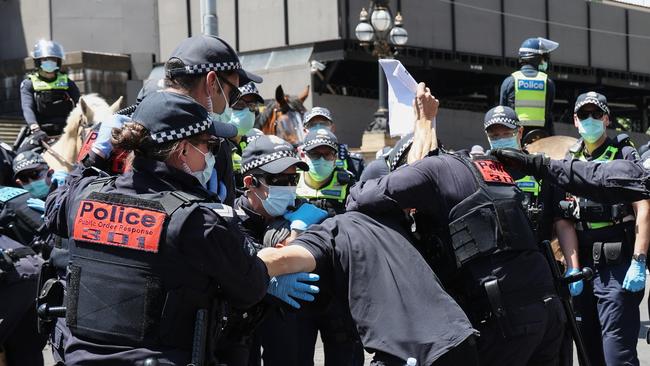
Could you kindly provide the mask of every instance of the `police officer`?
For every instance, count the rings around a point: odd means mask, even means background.
[[[553,287],[553,281],[548,264],[538,248],[536,236],[522,206],[522,194],[511,177],[498,162],[486,158],[472,160],[466,155],[441,154],[424,158],[411,165],[400,168],[380,179],[368,181],[351,189],[347,209],[378,214],[400,214],[402,209],[417,210],[416,226],[433,232],[434,261],[446,268],[439,270],[442,282],[463,308],[481,334],[478,345],[481,362],[487,364],[556,364],[566,320],[559,300]],[[417,103],[420,117],[431,121],[435,116],[433,99],[422,83],[418,86]]]
[[[527,175],[513,168],[506,168],[515,181],[517,186],[524,194],[523,204],[535,231],[539,242],[546,240],[552,240],[554,226],[558,228],[573,224],[565,219],[560,211],[558,202],[564,198],[564,192],[549,185],[531,175]],[[523,152],[522,146],[523,128],[515,111],[509,107],[503,106],[497,106],[488,111],[485,116],[484,123],[485,130],[491,149],[500,149],[507,148]],[[577,255],[574,249],[567,246],[562,246],[563,252],[567,266],[566,276],[571,275],[580,271]],[[571,336],[567,331],[560,356],[561,364],[571,365],[573,356]],[[578,295],[582,288],[582,280],[569,284],[569,290],[574,295]],[[560,233],[563,240],[572,239],[563,233]],[[476,158],[486,155],[482,153],[472,156]]]
[[[235,178],[235,187],[241,191],[244,187],[242,182],[241,167],[242,153],[250,140],[252,140],[262,132],[254,128],[255,119],[259,112],[259,105],[264,103],[264,99],[260,95],[254,82],[250,82],[239,88],[242,95],[233,106],[233,111],[232,116],[229,122],[237,127],[237,135],[229,140],[232,146],[232,153],[233,171]]]
[[[306,163],[296,158],[295,150],[291,144],[274,135],[264,135],[255,139],[244,149],[242,171],[245,193],[235,201],[235,207],[242,210],[245,215],[242,224],[246,232],[264,246],[283,246],[286,238],[282,238],[275,241],[265,237],[269,227],[287,227],[287,234],[294,238],[311,224],[320,222],[327,216],[326,212],[311,205],[296,200],[296,187],[299,177],[297,169],[305,170],[310,169]],[[260,358],[264,359],[264,365],[274,365],[299,366],[313,361],[313,353],[301,346],[300,324],[296,317],[296,313],[267,302],[263,321],[257,328],[255,332],[257,354],[252,353],[251,364],[259,364]],[[263,355],[259,354],[259,346],[263,347]]]
[[[355,181],[359,180],[363,172],[365,165],[363,158],[360,154],[352,153],[349,150],[347,144],[339,144],[338,149],[338,156],[336,162],[336,167],[340,169],[347,170],[351,173]],[[305,114],[304,123],[305,135],[311,131],[323,128],[331,130],[332,134],[336,132],[336,126],[333,120],[331,113],[327,108],[321,107],[315,107]]]
[[[524,137],[531,131],[538,129],[544,129],[549,136],[554,134],[552,119],[552,110],[555,94],[555,85],[546,73],[548,69],[550,53],[558,47],[559,43],[540,37],[526,39],[519,49],[519,61],[522,66],[520,70],[514,72],[503,81],[501,87],[499,105],[514,108],[524,129]]]
[[[569,211],[568,215],[574,220],[576,226],[562,226],[558,236],[563,247],[569,245],[571,251],[577,251],[580,263],[596,270],[593,286],[587,282],[584,290],[576,299],[575,306],[582,319],[582,332],[585,336],[585,342],[592,364],[619,365],[623,364],[638,365],[636,346],[640,323],[639,305],[644,295],[645,279],[645,259],[650,239],[649,205],[647,201],[638,201],[631,204],[621,203],[604,205],[581,197],[572,197],[566,205]],[[574,109],[574,122],[582,138],[570,151],[573,158],[589,161],[598,161],[604,164],[616,159],[638,160],[638,154],[625,134],[611,140],[604,131],[610,123],[606,97],[593,91],[579,96]],[[574,238],[577,233],[577,240],[562,240]]]
[[[51,175],[44,160],[37,154],[29,151],[17,155],[13,162],[13,171],[15,171],[13,186],[0,186],[0,233],[26,246],[34,247],[35,251],[41,251],[43,243],[41,239],[45,233],[43,219],[41,218],[43,210],[43,201],[38,198],[45,198],[49,190]]]
[[[43,261],[32,249],[17,242],[4,235],[0,234],[0,297],[4,300],[0,301],[0,361],[4,358],[7,366],[30,365],[43,365],[43,359],[42,350],[45,345],[46,337],[39,335],[37,329],[36,307],[34,301],[36,291],[38,276]]]
[[[321,275],[320,285],[324,293],[330,294],[346,306],[344,315],[354,325],[367,352],[374,354],[372,366],[403,366],[412,357],[418,365],[442,366],[447,365],[478,365],[475,341],[473,336],[476,332],[459,306],[445,291],[433,272],[414,247],[407,223],[398,216],[382,214],[369,216],[358,212],[347,212],[328,219],[321,224],[312,226],[288,246],[280,248],[265,248],[257,255],[268,260],[270,268],[279,268],[280,274],[284,271],[315,271]]]
[[[309,171],[301,172],[296,195],[329,212],[330,216],[341,213],[345,211],[345,203],[350,187],[354,182],[350,174],[347,170],[340,168],[336,165],[339,144],[335,135],[328,129],[322,128],[311,130],[305,138],[303,146],[306,161],[309,166]]]
[[[210,176],[214,162],[213,152],[225,131],[217,130],[206,109],[189,97],[175,93],[160,92],[146,98],[133,113],[133,121],[114,131],[112,145],[135,153],[132,170],[118,177],[97,178],[90,168],[73,173],[65,190],[59,189],[48,197],[47,213],[49,228],[56,233],[70,237],[71,256],[66,297],[66,323],[74,337],[66,346],[66,363],[92,363],[130,364],[149,358],[157,359],[160,364],[185,364],[191,361],[194,334],[201,330],[208,333],[207,345],[214,345],[226,303],[242,308],[256,304],[266,293],[269,280],[266,265],[254,256],[253,244],[237,229],[232,207],[216,203],[216,197],[202,187]],[[280,277],[268,292],[289,301],[289,294],[304,299],[305,292],[294,293],[296,281],[288,282]],[[208,348],[203,356],[209,361],[212,354]],[[202,323],[202,314],[211,315]]]
[[[65,54],[61,45],[56,42],[48,40],[39,40],[34,47],[33,54],[36,69],[34,73],[29,74],[27,79],[22,82],[20,87],[21,95],[21,103],[24,117],[32,133],[42,129],[47,135],[61,135],[68,115],[79,100],[80,95],[79,90],[74,81],[70,80],[66,74],[60,71]]]

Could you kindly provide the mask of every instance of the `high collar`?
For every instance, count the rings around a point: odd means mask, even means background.
[[[608,136],[607,136],[604,142],[597,148],[592,152],[590,152],[590,153],[586,151],[586,146],[583,146],[583,154],[586,158],[590,160],[595,159],[601,156],[609,146],[613,145],[613,140]]]
[[[131,188],[137,193],[146,193],[178,190],[213,199],[216,195],[202,187],[197,179],[193,176],[160,161],[139,156],[136,156],[133,161],[132,170],[119,177],[116,182],[117,187]]]

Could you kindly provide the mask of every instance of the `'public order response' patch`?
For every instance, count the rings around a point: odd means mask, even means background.
[[[139,208],[112,203],[108,203],[91,200],[83,200],[80,205],[74,223],[73,236],[74,240],[121,247],[148,252],[158,252],[160,237],[166,216],[165,212]]]
[[[484,181],[494,183],[515,184],[513,179],[500,162],[489,160],[477,160],[473,162],[483,176]]]

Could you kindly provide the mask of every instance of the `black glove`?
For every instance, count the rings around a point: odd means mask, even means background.
[[[528,175],[532,175],[539,179],[543,179],[547,172],[550,159],[542,154],[530,154],[519,150],[509,149],[498,149],[494,150],[491,150],[491,154],[499,160],[506,167],[514,169]]]

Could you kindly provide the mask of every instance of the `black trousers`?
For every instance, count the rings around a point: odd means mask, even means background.
[[[527,305],[506,307],[509,325],[509,334],[504,336],[502,327],[494,317],[476,326],[480,333],[478,341],[478,349],[481,365],[508,365],[512,366],[557,365],[563,344],[566,327],[566,317],[560,300],[556,297],[550,297]],[[504,296],[505,304],[509,303],[508,298]]]
[[[457,346],[446,353],[429,366],[479,366],[479,361],[476,345],[476,340],[474,336],[471,336]],[[376,352],[370,365],[373,366],[404,366],[407,361],[391,355],[381,352]]]
[[[42,351],[45,345],[47,337],[37,334],[37,320],[35,298],[37,284],[35,279],[13,283],[9,285],[3,285],[0,289],[0,317],[0,344],[4,349],[8,366],[34,366],[43,365]]]

